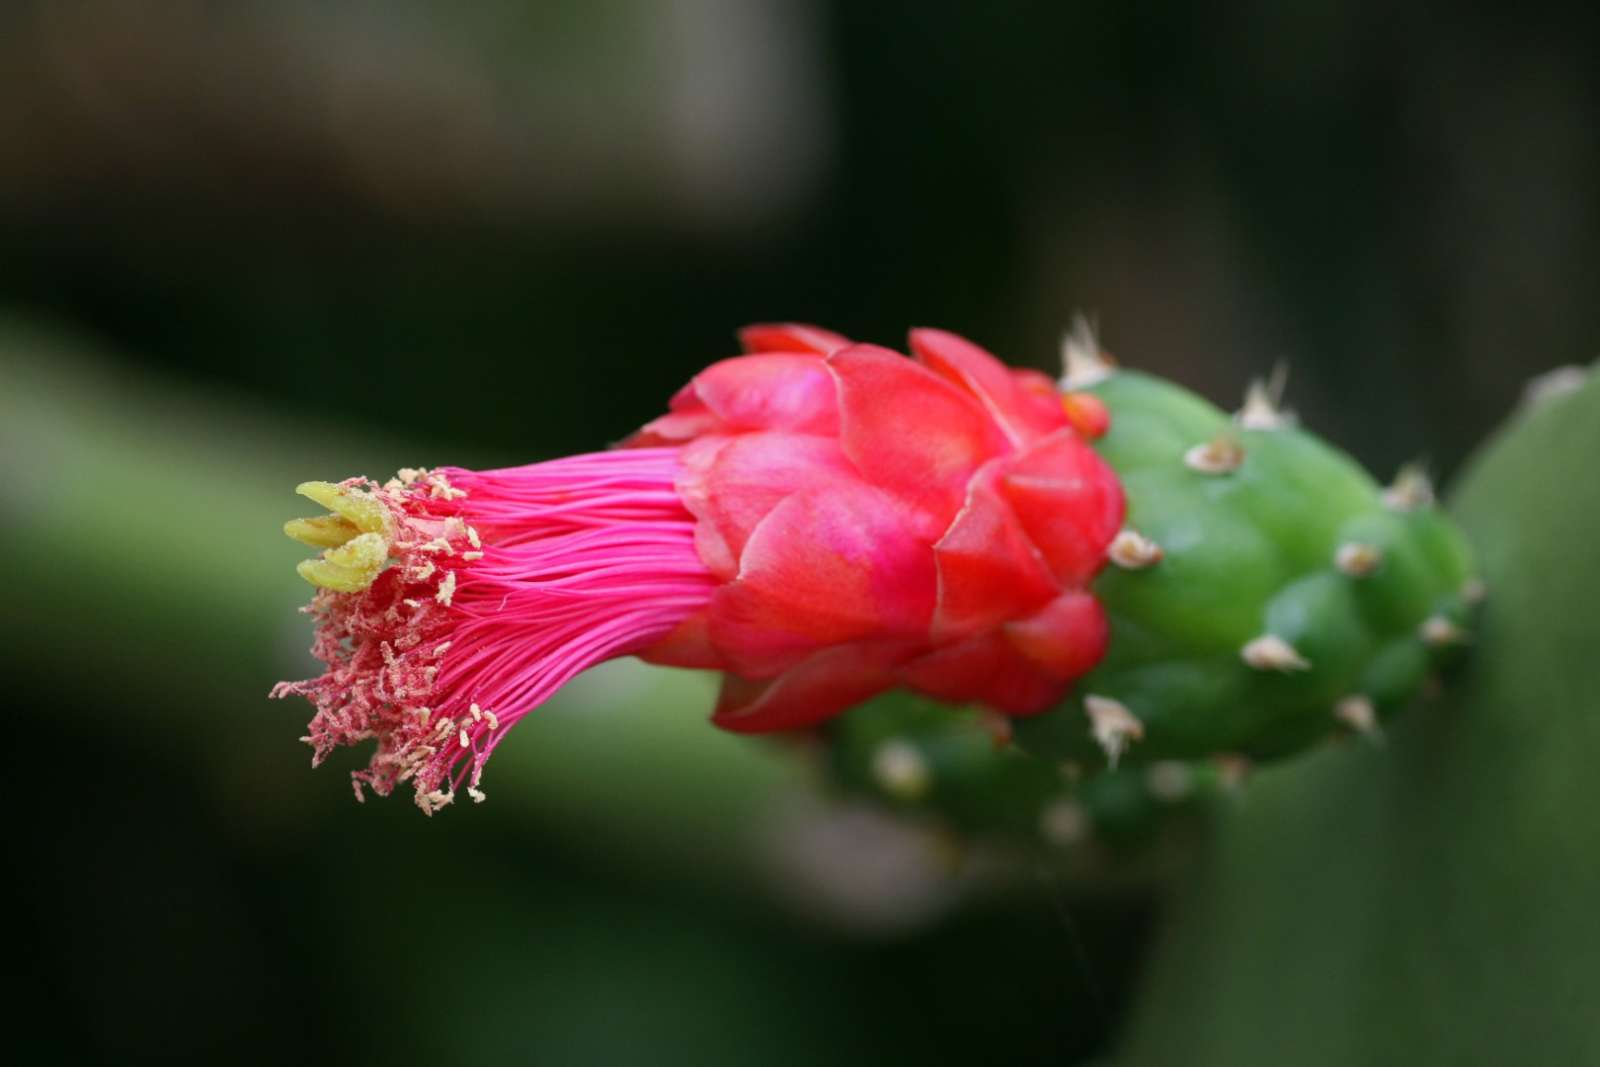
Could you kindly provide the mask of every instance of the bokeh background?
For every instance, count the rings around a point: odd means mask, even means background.
[[[622,663],[593,673],[520,728],[491,766],[488,804],[426,820],[403,799],[354,805],[341,766],[308,770],[301,707],[265,701],[271,683],[310,671],[297,548],[279,534],[296,481],[438,463],[507,464],[602,446],[644,421],[746,321],[796,318],[893,345],[913,323],[954,328],[1018,363],[1050,368],[1070,315],[1091,312],[1110,350],[1229,404],[1249,380],[1286,361],[1293,407],[1381,473],[1419,454],[1448,477],[1539,370],[1592,359],[1600,342],[1600,81],[1598,9],[1519,5],[1515,20],[1407,4],[852,3],[847,0],[543,0],[539,2],[17,2],[0,7],[0,457],[0,664],[7,682],[11,965],[22,990],[8,1043],[32,1061],[695,1063],[1078,1062],[1110,1054],[1162,901],[1160,879],[1105,883],[987,877],[979,863],[818,796],[804,752],[721,735],[704,724],[711,681]]]

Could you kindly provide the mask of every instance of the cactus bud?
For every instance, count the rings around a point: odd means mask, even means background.
[[[912,358],[812,327],[778,325],[743,330],[747,354],[713,363],[621,449],[494,471],[404,471],[393,481],[306,482],[298,489],[330,514],[288,522],[286,534],[323,552],[298,569],[314,585],[321,677],[277,686],[274,696],[306,696],[317,709],[308,737],[319,763],[335,746],[376,738],[378,750],[355,784],[383,794],[408,781],[425,812],[448,805],[463,787],[476,802],[485,761],[510,728],[584,668],[629,653],[660,664],[719,669],[725,678],[713,720],[730,731],[759,732],[808,728],[896,685],[1018,716],[1048,711],[1104,653],[1108,636],[1103,610],[1087,589],[1123,522],[1123,491],[1114,473],[1087,443],[1108,429],[1105,401],[1089,394],[1062,395],[1042,373],[1011,370],[971,342],[938,330],[911,331]],[[909,800],[938,785],[934,766],[905,742],[892,742],[874,757],[875,779],[884,792]]]

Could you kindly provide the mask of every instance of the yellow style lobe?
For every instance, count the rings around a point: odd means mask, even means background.
[[[295,491],[332,511],[326,516],[290,520],[284,526],[285,535],[310,546],[325,549],[320,558],[302,561],[297,567],[297,572],[311,584],[339,592],[359,592],[371,584],[386,565],[389,553],[392,524],[387,508],[378,500],[361,491],[327,482],[314,481],[300,484]]]

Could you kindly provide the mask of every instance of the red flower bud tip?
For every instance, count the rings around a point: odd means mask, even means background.
[[[335,745],[376,737],[379,752],[356,780],[382,794],[411,779],[426,811],[448,802],[464,784],[476,800],[483,762],[510,726],[581,669],[632,652],[653,662],[723,670],[725,679],[714,722],[749,733],[806,727],[899,684],[1017,716],[1045,710],[1101,658],[1108,638],[1105,614],[1086,588],[1123,523],[1124,500],[1114,473],[1083,441],[1105,430],[1105,409],[1090,397],[1061,395],[1044,374],[1009,369],[972,343],[936,329],[911,332],[913,359],[812,327],[773,324],[741,332],[748,354],[720,361],[698,375],[621,450],[486,473],[449,468],[376,486],[361,480],[301,487],[336,514],[289,524],[290,534],[328,551],[301,571],[321,588],[309,609],[320,619],[315,652],[329,667],[319,679],[280,685],[274,695],[305,694],[319,709],[308,736],[320,760]]]

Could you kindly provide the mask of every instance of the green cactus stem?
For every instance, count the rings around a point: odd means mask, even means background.
[[[1326,752],[1263,776],[1222,822],[1212,863],[1185,893],[1155,959],[1144,1002],[1126,1030],[1123,1063],[1220,1065],[1401,1063],[1600,1064],[1593,978],[1600,951],[1600,826],[1600,668],[1594,612],[1600,596],[1600,377],[1519,415],[1470,465],[1450,506],[1478,549],[1490,589],[1474,653],[1440,700],[1394,726],[1385,753]]]

